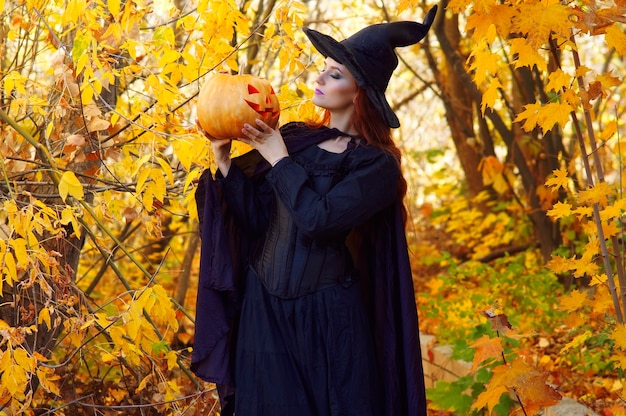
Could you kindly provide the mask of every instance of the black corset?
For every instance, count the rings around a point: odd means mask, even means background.
[[[351,258],[345,244],[345,235],[338,236],[332,240],[315,240],[307,237],[300,232],[283,204],[276,197],[275,206],[272,212],[264,244],[259,253],[253,266],[257,274],[270,294],[283,298],[296,298],[321,289],[341,284],[348,287],[354,279],[354,271]]]

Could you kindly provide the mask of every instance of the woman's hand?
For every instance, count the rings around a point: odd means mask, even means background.
[[[213,154],[219,169],[223,176],[226,177],[230,168],[231,164],[230,153],[232,142],[232,140],[227,140],[217,139],[209,135],[201,126],[197,119],[196,121],[197,127],[210,142],[212,146]]]
[[[282,136],[278,129],[274,129],[258,118],[256,121],[257,126],[253,126],[247,123],[242,128],[243,137],[237,139],[248,144],[257,150],[265,160],[266,160],[273,166],[280,160],[288,156],[287,149]]]

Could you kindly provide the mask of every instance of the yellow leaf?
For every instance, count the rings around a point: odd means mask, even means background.
[[[492,53],[488,46],[486,44],[481,47],[476,47],[472,52],[469,59],[471,59],[470,71],[474,71],[474,79],[477,85],[481,85],[487,78],[487,77],[495,74],[502,63],[502,57],[498,54]]]
[[[55,394],[60,394],[60,390],[57,381],[60,380],[60,376],[56,375],[53,370],[45,367],[38,367],[36,371],[37,376],[40,383],[43,388],[48,392]]]
[[[541,108],[539,116],[539,123],[544,133],[550,130],[557,124],[562,127],[570,120],[571,114],[573,109],[571,105],[567,103],[549,103]]]
[[[514,38],[509,41],[511,55],[516,57],[514,64],[515,68],[525,67],[532,68],[535,66],[542,71],[546,69],[546,60],[535,47],[530,44],[525,38]]]
[[[114,361],[117,357],[113,354],[109,353],[103,353],[102,355],[101,353],[100,359],[102,362],[107,363]]]
[[[481,106],[481,110],[484,115],[486,107],[492,108],[499,96],[501,91],[502,85],[499,80],[500,79],[495,78],[491,80],[487,89],[483,94]]]
[[[27,372],[31,372],[35,371],[36,365],[36,359],[28,353],[24,348],[18,348],[13,351],[13,358],[16,364],[21,367],[25,369]]]
[[[18,266],[24,269],[28,268],[29,262],[27,247],[27,243],[25,239],[21,238],[17,238],[10,241],[10,244],[13,249]]]
[[[135,391],[135,393],[138,393],[145,389],[145,388],[152,377],[152,374],[150,373],[142,379]]]
[[[547,211],[548,216],[554,219],[558,219],[563,218],[569,216],[572,212],[570,204],[562,202],[557,202],[553,207],[553,209]]]
[[[18,277],[16,263],[12,253],[5,253],[4,263],[5,267],[3,269],[3,274],[5,275],[4,279],[12,287],[14,282],[18,282]]]
[[[573,211],[576,215],[579,220],[581,220],[585,218],[590,218],[593,214],[593,207],[581,206],[579,207],[578,207]]]
[[[626,56],[626,35],[615,23],[606,29],[605,39],[608,45],[616,50],[617,53],[622,56]]]
[[[564,273],[569,271],[571,267],[570,266],[570,260],[558,255],[553,255],[546,265],[549,269],[556,273]]]
[[[567,312],[576,310],[580,308],[587,299],[587,294],[579,291],[578,289],[572,291],[568,294],[560,297],[560,302],[559,309]]]
[[[75,216],[72,207],[67,206],[63,209],[60,222],[64,225],[72,224],[72,228],[77,238],[80,238],[81,234],[81,228]]]
[[[600,133],[599,138],[602,141],[607,141],[614,135],[617,130],[617,124],[615,120],[611,121],[611,123],[610,121]]]
[[[466,31],[472,33],[472,38],[478,41],[483,40],[492,45],[497,35],[496,25],[492,22],[496,21],[493,16],[485,16],[484,14],[477,12],[473,12],[467,19]]]
[[[580,191],[577,198],[581,204],[592,204],[597,203],[601,206],[606,206],[609,198],[615,195],[615,189],[606,182],[600,182],[591,188],[583,191]]]
[[[0,383],[9,393],[14,398],[22,398],[27,387],[29,379],[27,372],[22,366],[16,365],[12,365],[5,368],[0,379]]]
[[[43,307],[39,312],[38,318],[37,321],[39,325],[43,322],[45,322],[48,329],[48,330],[52,329],[51,323],[50,312],[49,308],[47,307]]]
[[[546,89],[550,91],[559,92],[565,88],[569,88],[573,81],[573,77],[562,70],[562,69],[558,68],[556,70],[549,74],[549,80]]]
[[[553,176],[546,181],[546,185],[552,187],[556,187],[557,190],[561,187],[565,188],[568,183],[569,183],[570,179],[567,171],[564,167],[553,171]]]
[[[592,286],[602,285],[606,283],[608,279],[607,275],[604,273],[601,274],[592,276],[592,278],[589,284]]]
[[[177,358],[178,360],[178,356],[176,352],[172,350],[170,350],[167,354],[168,371],[169,370],[171,370],[177,367],[178,363]]]
[[[68,195],[80,200],[84,198],[83,186],[76,176],[72,171],[66,171],[62,176],[58,186],[60,195],[63,201],[65,201]]]
[[[116,21],[117,17],[120,12],[120,4],[121,4],[120,0],[108,0],[107,3],[110,12]]]
[[[574,271],[574,277],[582,277],[586,275],[593,275],[598,274],[599,266],[590,260],[591,259],[584,258],[580,259],[576,259],[574,262],[575,264]]]
[[[538,112],[541,107],[540,102],[524,105],[524,111],[520,112],[516,117],[514,121],[519,122],[524,121],[522,128],[526,131],[531,131],[537,126],[538,122]]]
[[[612,331],[611,336],[615,342],[615,345],[621,349],[622,351],[626,351],[626,325],[622,324],[616,324],[615,329]]]
[[[604,238],[607,239],[617,235],[621,234],[623,230],[619,227],[617,225],[616,221],[612,221],[608,222],[602,222],[602,231],[603,229]]]
[[[174,185],[174,178],[172,168],[169,162],[163,158],[157,157],[156,159],[157,161],[160,165],[163,171],[172,185]]]

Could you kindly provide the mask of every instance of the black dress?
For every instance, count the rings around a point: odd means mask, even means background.
[[[209,330],[220,337],[197,347],[191,368],[205,380],[235,384],[235,416],[423,415],[426,409],[413,292],[402,225],[398,223],[396,184],[400,174],[398,164],[393,157],[364,143],[357,145],[353,142],[343,153],[332,153],[313,145],[298,149],[261,175],[254,175],[234,162],[227,177],[218,179],[220,200],[239,233],[245,234],[236,241],[255,242],[242,250],[238,242],[234,244],[239,251],[234,263],[245,266],[244,279],[233,286],[239,285],[235,309],[237,325],[227,325],[234,339],[225,347],[220,347],[223,331],[212,324]],[[368,249],[385,258],[353,258],[345,241],[351,231],[376,217],[379,229],[388,231]],[[220,303],[228,289],[223,284],[215,296],[215,283],[198,297],[196,338],[198,343],[206,341],[199,331],[207,314],[231,316],[231,308],[204,308],[208,297]],[[213,374],[226,372],[220,361],[234,344],[234,380]],[[208,264],[221,263],[211,246],[212,258],[204,259]],[[364,295],[362,283],[373,292]],[[203,233],[203,251],[207,234]],[[370,281],[383,282],[370,286]],[[199,210],[207,210],[200,203]]]
[[[265,176],[267,181],[251,192],[246,177],[234,166],[222,183],[222,192],[229,207],[236,207],[240,229],[259,233],[259,224],[267,223],[266,237],[250,267],[244,290],[235,361],[236,414],[241,416],[282,415],[307,416],[340,415],[379,416],[381,390],[370,327],[359,289],[358,277],[351,262],[345,240],[350,230],[395,201],[399,169],[392,157],[372,147],[360,145],[340,153],[329,152],[313,145],[281,161]],[[246,213],[239,207],[249,207]]]

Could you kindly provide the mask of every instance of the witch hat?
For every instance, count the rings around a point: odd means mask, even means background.
[[[398,119],[385,97],[385,91],[392,74],[399,63],[394,48],[407,46],[417,43],[425,37],[431,26],[437,11],[437,6],[433,6],[428,12],[423,23],[408,21],[400,21],[376,24],[366,27],[348,38],[339,42],[331,37],[309,28],[303,29],[314,46],[323,56],[331,58],[347,67],[359,86],[365,90],[368,96],[390,127],[397,128],[400,124]]]

